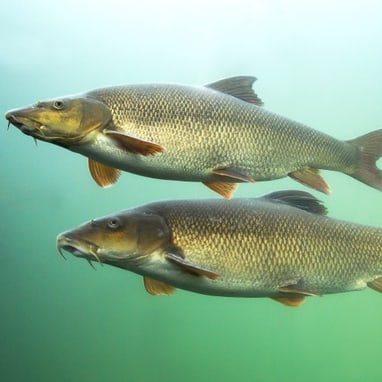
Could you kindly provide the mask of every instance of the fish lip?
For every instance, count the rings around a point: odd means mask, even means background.
[[[89,260],[93,260],[97,261],[102,264],[102,263],[98,255],[99,247],[93,243],[85,240],[81,240],[70,237],[62,234],[57,237],[57,249],[63,257],[63,251],[69,252],[76,257],[83,258]]]
[[[63,147],[67,147],[70,145],[74,145],[78,142],[81,141],[82,137],[76,137],[78,136],[71,137],[51,136],[46,134],[43,130],[49,130],[46,125],[42,124],[34,119],[29,117],[19,116],[11,111],[4,116],[8,121],[8,128],[11,123],[13,125],[26,135],[31,136],[36,139],[56,144]]]
[[[41,126],[43,126],[42,124],[30,118],[23,117],[19,117],[11,112],[8,112],[5,117],[8,121],[8,127],[10,123],[11,124],[13,125],[25,134],[30,135],[37,138],[43,137],[43,135],[41,131]],[[28,122],[28,124],[25,123]]]

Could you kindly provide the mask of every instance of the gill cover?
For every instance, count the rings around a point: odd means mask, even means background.
[[[169,245],[171,238],[171,233],[169,228],[165,221],[162,217],[158,215],[148,214],[142,213],[138,220],[137,229],[138,246],[137,249],[140,254],[148,254],[152,253],[158,249],[166,247]]]
[[[88,225],[83,226],[82,232],[77,233],[81,235],[83,240],[91,242],[97,245],[100,249],[101,262],[106,262],[116,260],[127,260],[131,257],[139,257],[149,255],[158,249],[167,246],[170,239],[170,231],[162,216],[151,214],[132,211],[131,212],[107,217],[91,221]]]
[[[62,143],[71,142],[73,143],[83,139],[91,132],[107,125],[111,119],[111,113],[104,103],[94,98],[85,95],[77,97],[68,97],[51,101],[39,103],[41,110],[40,114],[42,119],[42,124],[46,126],[46,134],[52,138],[63,139]]]

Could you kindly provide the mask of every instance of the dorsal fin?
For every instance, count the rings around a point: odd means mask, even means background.
[[[237,76],[228,78],[206,85],[207,87],[232,96],[240,99],[247,102],[254,104],[258,106],[262,106],[263,102],[252,89],[253,84],[256,80],[256,78],[251,76]]]
[[[311,213],[315,213],[321,215],[326,215],[327,210],[323,203],[308,192],[293,190],[286,190],[284,191],[277,191],[263,196],[263,198],[267,199],[273,202],[285,204],[294,207],[304,210]]]

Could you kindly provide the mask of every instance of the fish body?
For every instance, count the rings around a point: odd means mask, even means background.
[[[277,115],[263,108],[262,102],[252,90],[253,77],[235,77],[216,82],[203,87],[176,85],[136,85],[112,87],[94,90],[84,94],[38,103],[32,107],[8,111],[6,118],[25,133],[39,139],[54,143],[88,157],[90,172],[99,185],[108,186],[116,181],[121,170],[155,178],[202,182],[215,191],[229,199],[237,182],[252,182],[269,180],[289,176],[313,188],[328,193],[330,188],[319,174],[319,169],[339,171],[352,176],[378,189],[382,189],[382,172],[374,165],[382,153],[382,129],[350,141],[341,141],[294,121]]]
[[[183,200],[152,203],[92,221],[58,236],[57,241],[60,250],[64,249],[78,256],[126,269],[144,276],[146,290],[153,294],[170,294],[176,287],[202,294],[237,297],[270,297],[289,305],[299,305],[306,296],[316,296],[362,289],[368,286],[378,290],[382,289],[382,229],[354,224],[324,217],[325,209],[311,194],[295,191],[280,191],[256,199],[212,200]]]

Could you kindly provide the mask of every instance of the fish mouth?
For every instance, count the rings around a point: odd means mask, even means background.
[[[66,147],[71,144],[75,144],[80,141],[84,137],[80,136],[61,136],[53,135],[51,130],[48,126],[41,123],[29,117],[22,116],[17,114],[10,111],[4,116],[8,121],[8,128],[12,124],[22,132],[27,135],[39,140],[52,143],[61,146]]]
[[[25,134],[37,138],[44,138],[44,136],[41,130],[41,129],[43,125],[40,123],[36,121],[29,118],[18,116],[10,112],[11,113],[7,113],[5,117],[8,121],[8,129],[11,123],[13,125]]]
[[[89,264],[92,261],[96,261],[102,265],[103,265],[98,255],[99,247],[93,243],[89,242],[85,240],[79,240],[68,236],[64,234],[62,234],[57,237],[57,248],[60,254],[65,258],[63,251],[69,252],[76,257],[83,258],[89,261]]]

